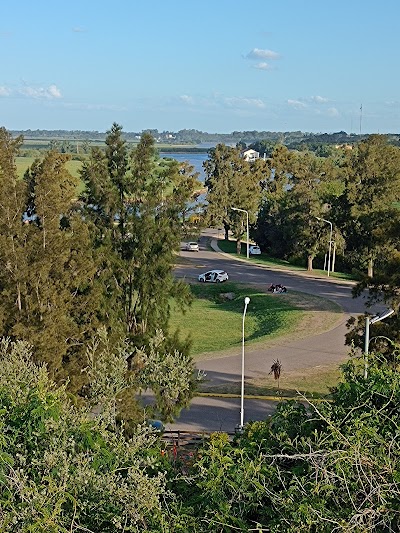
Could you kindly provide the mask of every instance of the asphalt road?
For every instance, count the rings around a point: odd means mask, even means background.
[[[307,274],[280,270],[273,270],[233,258],[227,254],[209,250],[207,244],[210,237],[217,237],[216,233],[209,229],[200,241],[200,252],[187,252],[182,250],[181,255],[190,260],[176,268],[176,275],[189,280],[197,279],[198,274],[215,268],[228,271],[230,281],[269,285],[279,283],[285,285],[288,289],[329,299],[341,306],[343,312],[332,330],[314,336],[311,330],[305,338],[277,342],[270,348],[260,350],[246,347],[245,368],[246,379],[266,376],[269,373],[272,361],[279,358],[285,370],[292,371],[342,362],[348,357],[348,348],[344,344],[344,336],[347,330],[345,324],[350,316],[365,312],[365,301],[362,297],[354,299],[351,294],[353,283],[334,280],[330,278],[323,278]],[[186,431],[233,431],[240,420],[240,398],[223,398],[195,397],[192,402],[190,408],[183,410],[179,419],[173,424],[167,424],[166,429],[171,430],[180,429]],[[233,355],[198,362],[197,367],[206,373],[206,379],[215,384],[241,383],[241,347]],[[276,403],[263,400],[254,400],[245,398],[244,421],[263,419],[274,411]]]

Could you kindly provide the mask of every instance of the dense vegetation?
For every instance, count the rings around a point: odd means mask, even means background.
[[[176,413],[190,398],[193,386],[190,375],[192,367],[187,342],[168,330],[171,301],[183,308],[191,300],[187,286],[172,276],[174,254],[180,247],[182,217],[199,184],[192,168],[173,161],[159,161],[155,153],[154,140],[149,134],[144,134],[133,152],[129,151],[120,126],[114,124],[108,133],[105,151],[94,146],[84,163],[81,172],[84,189],[80,198],[76,197],[78,179],[73,177],[65,167],[70,156],[54,150],[48,151],[33,162],[21,181],[16,174],[15,158],[23,139],[14,139],[3,127],[0,131],[0,286],[3,295],[0,304],[0,335],[29,342],[33,346],[36,360],[47,364],[51,377],[60,383],[67,383],[69,391],[85,399],[87,395],[87,382],[83,370],[86,365],[85,353],[87,345],[100,328],[106,328],[111,345],[116,345],[123,340],[127,345],[128,374],[134,377],[130,394],[126,393],[125,403],[132,404],[138,379],[147,375],[145,385],[153,389],[157,399],[156,408],[167,418]],[[161,352],[166,362],[163,376],[155,372]],[[136,354],[143,348],[149,356],[138,360]],[[187,381],[186,386],[182,382],[183,375]]]
[[[374,135],[352,147],[338,147],[328,156],[319,156],[307,150],[290,150],[281,144],[273,147],[270,157],[257,159],[253,162],[244,161],[240,156],[241,146],[235,148],[220,144],[209,151],[209,159],[204,164],[208,189],[207,221],[216,226],[224,225],[226,239],[230,230],[237,241],[237,253],[241,251],[241,240],[246,231],[248,215],[251,236],[270,256],[304,265],[311,271],[315,262],[322,269],[328,249],[332,250],[330,269],[350,272],[360,280],[354,294],[358,294],[365,288],[370,290],[370,304],[380,300],[397,310],[398,304],[400,241],[400,148],[389,143],[386,136]],[[393,340],[400,341],[398,315],[385,324],[377,324],[375,329]],[[363,323],[361,318],[349,334],[347,342],[362,346]]]
[[[66,391],[52,382],[45,367],[34,365],[29,347],[24,343],[0,342],[0,530],[9,533],[60,533],[85,531],[93,533],[121,532],[204,533],[242,531],[299,532],[397,532],[400,527],[400,381],[398,348],[390,365],[378,357],[371,359],[368,378],[364,380],[362,367],[355,358],[344,366],[342,381],[334,392],[332,403],[282,402],[273,416],[264,421],[250,423],[233,440],[225,434],[215,432],[201,448],[177,448],[159,440],[159,436],[144,425],[135,427],[129,438],[115,415],[119,392],[124,385],[127,361],[124,346],[113,352],[104,349],[93,358],[93,350],[107,339],[102,335],[88,350],[87,378],[93,393],[85,406],[76,405]],[[98,415],[93,418],[93,409],[100,404]]]
[[[353,356],[343,368],[343,377],[328,403],[282,402],[269,420],[251,423],[232,439],[224,434],[213,434],[202,447],[188,450],[169,449],[145,422],[152,413],[135,405],[136,392],[150,387],[154,394],[156,412],[171,420],[193,395],[193,370],[188,341],[169,329],[170,304],[186,307],[191,298],[186,286],[173,279],[172,269],[188,207],[199,184],[190,166],[158,159],[153,135],[145,131],[132,151],[119,125],[114,124],[105,137],[104,147],[90,146],[80,176],[85,188],[77,199],[77,180],[67,171],[68,151],[48,150],[31,165],[22,181],[18,178],[14,161],[23,140],[0,128],[0,336],[0,530],[7,532],[188,532],[270,531],[275,532],[395,532],[400,530],[400,418],[399,328],[397,316],[374,326],[375,352],[370,354],[368,375],[364,377],[363,361]],[[280,143],[267,147],[270,156],[249,164],[240,157],[240,149],[219,144],[211,150],[205,167],[209,192],[205,220],[233,231],[239,247],[246,225],[243,210],[248,212],[253,236],[263,249],[273,250],[276,256],[306,261],[309,269],[328,246],[329,232],[323,220],[332,221],[340,261],[364,274],[354,293],[369,289],[370,301],[382,300],[398,309],[400,234],[400,149],[383,136],[372,136],[352,147],[324,151],[292,150]],[[351,332],[351,341],[360,346],[362,338],[362,316]]]

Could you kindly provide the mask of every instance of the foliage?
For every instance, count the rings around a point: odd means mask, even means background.
[[[223,224],[226,236],[229,229],[233,231],[234,236],[237,241],[238,253],[240,253],[240,241],[243,234],[246,230],[247,222],[247,215],[249,224],[255,221],[260,199],[260,185],[263,171],[268,169],[262,159],[252,164],[243,159],[238,148],[233,148],[220,144],[209,151],[209,159],[203,163],[207,176],[205,184],[208,188],[207,201],[207,221],[213,225]],[[232,208],[239,209],[243,211],[236,211]],[[248,215],[242,212],[247,210]]]
[[[399,225],[400,213],[395,204],[400,195],[400,149],[388,144],[386,136],[375,135],[362,142],[348,154],[346,159],[340,170],[345,187],[342,194],[337,198],[332,207],[336,224],[340,226],[345,239],[348,250],[359,257],[358,264],[359,268],[367,266],[369,278],[373,276],[374,263],[379,262],[379,257],[390,255],[399,244],[398,235],[392,228]]]
[[[280,402],[274,415],[264,422],[254,422],[246,425],[242,434],[238,434],[232,443],[225,435],[217,434],[200,450],[187,479],[186,487],[179,487],[181,497],[188,509],[195,512],[202,524],[196,531],[242,531],[255,530],[276,532],[397,531],[400,526],[400,486],[399,482],[400,448],[399,439],[400,375],[397,369],[382,366],[377,359],[372,359],[368,379],[364,379],[362,365],[352,359],[343,368],[343,380],[333,392],[333,401],[319,404],[293,402]]]
[[[93,220],[96,246],[103,259],[104,271],[110,295],[115,302],[109,313],[115,315],[114,322],[123,321],[126,337],[137,346],[147,343],[159,328],[166,332],[170,310],[170,299],[175,298],[183,307],[188,301],[188,292],[184,285],[172,276],[174,254],[180,244],[180,214],[193,192],[196,182],[186,169],[182,175],[177,165],[160,166],[155,153],[154,140],[149,133],[144,134],[134,151],[130,155],[120,126],[114,123],[106,139],[107,148],[105,154],[94,147],[89,161],[83,166],[82,177],[86,184],[86,189],[82,197],[87,215]],[[172,194],[167,195],[166,190],[170,185]]]
[[[0,130],[0,255],[2,300],[0,304],[0,334],[27,341],[33,346],[36,361],[45,362],[52,378],[68,385],[68,390],[84,397],[88,374],[82,371],[86,366],[86,347],[100,327],[106,328],[107,336],[92,352],[100,359],[91,361],[93,368],[101,362],[103,353],[117,353],[121,343],[128,342],[131,348],[125,347],[130,366],[136,347],[141,347],[145,353],[160,329],[168,333],[157,353],[168,361],[169,382],[157,388],[158,400],[157,407],[169,417],[179,411],[179,401],[186,405],[192,389],[191,374],[193,370],[186,341],[181,342],[176,332],[169,333],[168,323],[171,298],[182,308],[190,302],[190,295],[184,283],[175,279],[172,274],[175,253],[180,243],[181,215],[197,184],[191,168],[177,164],[160,165],[155,151],[154,140],[149,134],[144,134],[134,153],[130,154],[120,126],[114,123],[107,136],[105,150],[94,147],[81,172],[86,187],[79,202],[76,197],[77,179],[65,168],[70,156],[53,150],[33,162],[22,180],[18,179],[14,162],[22,139],[14,140],[4,128]],[[172,370],[174,358],[179,372],[179,395]],[[160,184],[162,178],[169,192],[165,195]]]
[[[162,516],[163,498],[167,497],[162,456],[158,453],[157,436],[145,427],[138,427],[133,437],[127,440],[122,429],[109,430],[109,418],[104,419],[101,415],[95,418],[86,410],[76,407],[69,399],[64,387],[58,387],[50,381],[45,367],[33,365],[30,348],[23,342],[12,343],[3,339],[0,344],[0,474],[2,482],[0,486],[0,530],[6,532],[68,532],[88,531],[102,533],[121,531],[158,531]]]
[[[0,304],[1,334],[25,340],[34,345],[36,359],[47,362],[51,375],[61,380],[71,375],[71,386],[75,391],[82,385],[80,371],[76,372],[83,354],[82,344],[99,325],[97,319],[96,266],[92,254],[90,237],[84,222],[74,208],[76,181],[65,168],[68,157],[56,152],[48,152],[42,161],[36,160],[27,172],[24,181],[18,180],[15,173],[16,144],[3,129],[1,136],[2,142],[0,151],[2,174],[0,220],[0,237],[2,245],[0,251],[2,300]]]

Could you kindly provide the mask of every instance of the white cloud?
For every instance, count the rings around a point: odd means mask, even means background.
[[[320,96],[316,95],[318,96],[313,96],[311,97],[311,101],[315,103],[327,103],[329,100],[327,98]]]
[[[331,117],[335,117],[339,116],[339,111],[334,107],[332,107],[327,110],[327,114]]]
[[[62,96],[60,90],[56,87],[57,86],[53,84],[48,87],[48,91],[49,97],[54,98],[61,98]]]
[[[5,97],[10,95],[11,94],[11,90],[7,87],[3,86],[0,86],[0,97]]]
[[[255,48],[249,52],[246,57],[247,59],[254,60],[276,59],[280,58],[280,55],[276,52],[270,50],[266,50]]]
[[[178,98],[183,102],[189,104],[193,104],[194,102],[194,98],[188,95],[182,95]]]
[[[266,108],[264,102],[260,99],[249,98],[239,97],[227,97],[223,100],[227,106],[236,108],[243,107],[254,107],[260,109]]]
[[[24,96],[37,99],[43,98],[46,99],[54,99],[61,98],[61,93],[59,89],[53,84],[47,87],[39,87],[25,86],[18,90],[19,93]]]
[[[390,107],[397,108],[399,105],[399,101],[391,100],[393,101],[385,101],[384,104],[385,106]]]
[[[124,106],[120,106],[107,104],[90,104],[62,103],[63,107],[70,109],[76,110],[93,111],[119,111],[117,112],[124,111],[128,111],[128,107]]]
[[[254,68],[261,70],[270,70],[271,68],[269,64],[265,62],[261,62],[255,65],[254,64]]]
[[[307,107],[307,105],[303,102],[299,100],[288,99],[287,101],[288,105],[297,109],[303,109]]]

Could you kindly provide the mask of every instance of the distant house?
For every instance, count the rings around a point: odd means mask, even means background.
[[[252,149],[245,149],[247,150],[242,150],[240,156],[245,160],[249,162],[252,162],[259,158],[259,152],[256,151]]]

